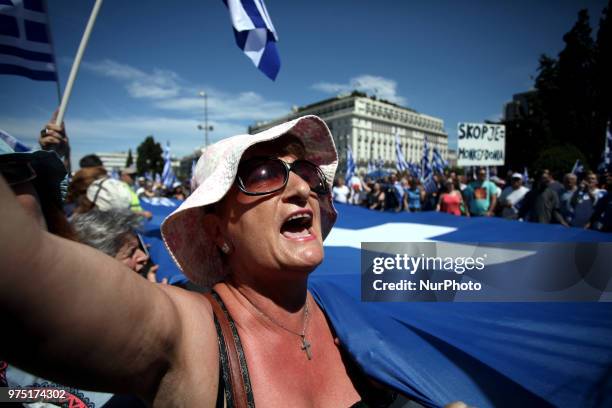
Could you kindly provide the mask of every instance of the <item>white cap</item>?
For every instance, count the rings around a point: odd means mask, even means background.
[[[88,188],[87,193],[87,197],[99,210],[104,211],[115,209],[129,209],[131,204],[132,198],[129,186],[124,182],[114,179],[106,177],[101,179],[95,180]]]
[[[517,178],[522,180],[523,179],[523,175],[519,173],[513,173],[511,177],[513,179]]]

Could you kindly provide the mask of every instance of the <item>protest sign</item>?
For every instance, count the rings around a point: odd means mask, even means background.
[[[494,124],[458,123],[458,130],[457,162],[458,166],[493,166],[504,165],[505,155],[505,126]]]

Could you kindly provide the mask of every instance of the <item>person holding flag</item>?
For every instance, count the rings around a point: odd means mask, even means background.
[[[361,179],[356,173],[356,165],[353,158],[352,149],[347,145],[347,169],[345,175],[345,182],[347,183],[350,190],[350,195],[348,199],[348,203],[355,205],[359,205],[361,202],[361,194],[364,187]]]
[[[400,140],[399,135],[396,135],[396,143],[395,147],[396,151],[397,167],[397,169],[400,173],[409,171],[410,167],[410,166],[407,162],[402,151],[402,147],[400,143]]]

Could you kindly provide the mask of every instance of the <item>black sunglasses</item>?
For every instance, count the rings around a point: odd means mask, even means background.
[[[244,194],[252,196],[271,194],[284,188],[288,182],[289,174],[292,171],[306,182],[309,186],[311,190],[319,195],[323,195],[328,193],[327,181],[323,173],[319,167],[313,163],[307,160],[297,160],[292,163],[288,163],[280,159],[272,157],[255,157],[244,161],[239,164],[236,182],[239,188]]]

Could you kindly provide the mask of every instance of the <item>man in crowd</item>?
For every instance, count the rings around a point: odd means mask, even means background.
[[[522,185],[522,175],[519,173],[513,173],[510,180],[510,185],[503,190],[499,198],[498,205],[501,209],[501,216],[506,219],[516,219],[518,216],[519,209],[521,202],[530,189],[528,189]]]
[[[477,179],[469,184],[464,191],[469,207],[469,212],[471,216],[493,216],[497,200],[497,186],[487,179],[486,169],[482,168],[478,172]]]
[[[574,210],[571,202],[572,198],[577,190],[577,178],[576,174],[572,173],[566,173],[563,180],[564,189],[560,196],[560,208],[561,214],[567,223],[570,225],[574,217]]]
[[[572,218],[569,224],[574,227],[584,228],[588,224],[594,211],[597,202],[602,195],[604,191],[598,188],[597,179],[597,175],[592,172],[588,172],[583,180],[570,199],[570,207],[572,211]]]
[[[599,230],[603,232],[612,232],[612,175],[608,174],[606,177],[606,191],[601,198],[597,200],[593,213],[589,221],[585,226],[585,228],[591,228]]]
[[[97,155],[93,154],[88,154],[90,155],[83,156],[79,162],[79,164],[80,168],[97,167],[103,166],[103,162],[101,160]]]
[[[134,176],[136,173],[136,169],[132,167],[128,168],[121,169],[120,179],[129,187],[129,189],[131,196],[131,200],[130,209],[136,213],[147,219],[151,219],[153,214],[149,211],[145,211],[141,206],[139,198],[134,188],[135,181]]]
[[[548,224],[552,222],[556,222],[568,227],[567,223],[563,218],[560,212],[559,203],[559,198],[556,192],[552,189],[550,185],[553,181],[552,177],[549,170],[545,169],[539,172],[540,174],[536,179],[535,186],[525,197],[524,204],[519,211],[519,219],[524,219],[531,222],[542,223]]]

